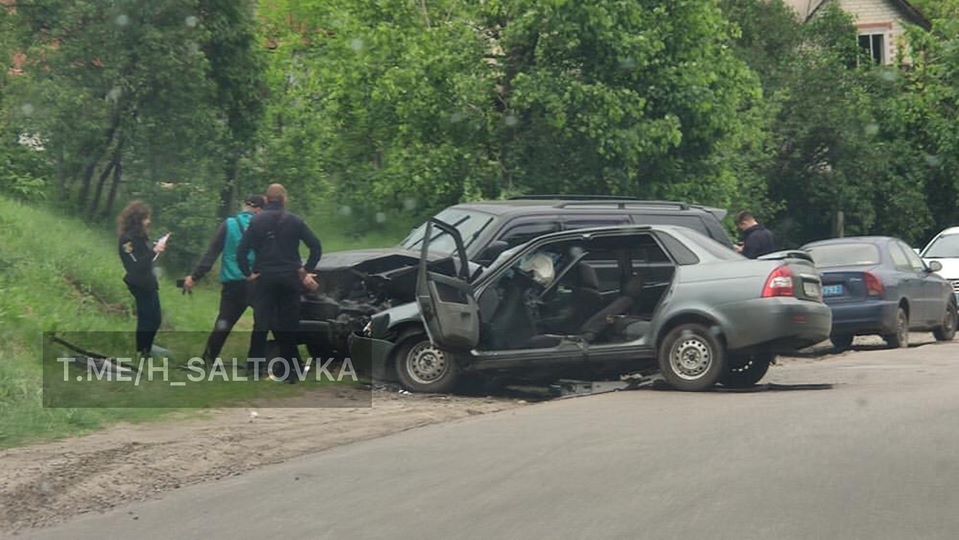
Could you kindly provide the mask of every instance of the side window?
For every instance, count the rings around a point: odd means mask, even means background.
[[[554,222],[527,222],[509,226],[506,230],[500,237],[499,240],[504,241],[508,244],[510,248],[520,245],[540,236],[554,232],[558,232],[560,228],[558,223]]]
[[[628,216],[623,215],[621,216],[599,216],[595,217],[587,216],[573,216],[564,220],[564,230],[568,230],[597,227],[604,227],[630,224]]]
[[[679,265],[690,265],[700,263],[699,258],[681,242],[670,234],[660,233],[658,236],[665,247],[670,253]]]
[[[707,236],[712,237],[705,224],[698,214],[638,214],[633,216],[636,223],[646,225],[670,225],[687,227]]]
[[[923,272],[926,268],[924,263],[918,255],[906,246],[900,242],[897,242],[897,245],[902,249],[906,256],[909,261],[911,267],[914,271],[919,272]]]
[[[897,270],[905,272],[913,271],[910,263],[906,255],[902,250],[901,246],[897,243],[892,243],[890,246],[889,251],[894,264]]]

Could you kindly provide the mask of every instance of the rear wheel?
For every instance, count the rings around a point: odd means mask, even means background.
[[[897,310],[896,325],[896,330],[894,334],[884,335],[883,338],[890,348],[907,348],[909,345],[909,318],[905,309],[901,306]]]
[[[669,332],[664,339],[660,348],[658,360],[661,372],[668,383],[679,391],[700,391],[712,387],[726,371],[725,352],[722,345],[710,329],[702,324],[682,324]]]
[[[844,334],[840,335],[834,335],[830,337],[830,341],[831,341],[835,352],[843,352],[847,350],[851,347],[854,340],[854,335],[849,335]]]
[[[952,341],[955,337],[957,329],[957,324],[959,324],[959,315],[957,315],[957,305],[955,300],[951,300],[947,305],[941,326],[934,329],[933,333],[935,338],[939,341]]]
[[[730,356],[729,363],[730,365],[720,379],[723,386],[733,388],[746,388],[751,387],[760,381],[767,372],[775,357],[773,353],[759,353],[748,355],[738,355]]]
[[[454,356],[450,353],[437,348],[425,335],[415,335],[404,341],[398,349],[395,358],[395,367],[398,380],[405,389],[416,392],[433,393],[447,393],[453,390],[459,379],[459,373]]]

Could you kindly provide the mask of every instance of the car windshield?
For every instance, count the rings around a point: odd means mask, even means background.
[[[447,208],[436,215],[435,218],[453,226],[459,231],[464,243],[464,247],[468,249],[478,236],[493,219],[491,215],[478,211],[453,208]],[[434,228],[430,240],[429,251],[439,253],[452,253],[455,249],[455,241],[449,234]],[[408,249],[420,249],[426,227],[426,222],[412,231],[401,243],[401,247]]]
[[[841,243],[827,245],[813,246],[805,249],[813,256],[816,266],[821,268],[847,266],[871,266],[879,264],[880,260],[879,250],[874,244],[860,243]]]
[[[923,257],[928,258],[959,258],[959,233],[946,236],[942,236],[933,241],[931,245],[927,247]]]

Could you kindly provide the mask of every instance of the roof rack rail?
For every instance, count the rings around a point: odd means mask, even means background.
[[[691,207],[689,204],[681,202],[665,201],[630,199],[625,200],[619,199],[614,199],[604,200],[600,199],[595,201],[586,201],[582,200],[570,201],[563,201],[554,206],[557,208],[564,208],[570,206],[591,206],[604,203],[616,204],[620,208],[626,208],[626,206],[650,206],[673,207],[683,210],[687,210]]]
[[[582,195],[542,194],[540,195],[528,195],[512,196],[507,200],[549,200],[572,201],[614,201],[619,200],[638,201],[638,198],[625,196],[605,195]]]

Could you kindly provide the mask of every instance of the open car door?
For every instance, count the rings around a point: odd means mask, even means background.
[[[416,293],[417,302],[431,342],[439,348],[453,352],[468,351],[477,346],[479,339],[479,311],[469,280],[469,264],[462,239],[457,229],[442,221],[432,218],[427,223],[422,244],[417,280]],[[456,250],[454,264],[457,268],[455,278],[431,271],[428,266],[429,243],[443,235],[449,235],[455,242]]]

